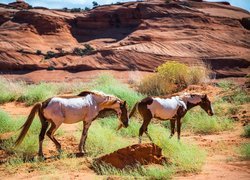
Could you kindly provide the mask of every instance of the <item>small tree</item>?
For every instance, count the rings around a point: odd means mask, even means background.
[[[89,11],[90,9],[91,8],[85,7],[85,11]]]
[[[97,7],[98,5],[99,4],[95,1],[92,2],[93,6],[93,7]]]

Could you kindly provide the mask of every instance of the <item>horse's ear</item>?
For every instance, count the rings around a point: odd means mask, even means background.
[[[207,94],[203,94],[202,98],[207,99]]]
[[[125,100],[123,106],[126,106],[126,102]]]

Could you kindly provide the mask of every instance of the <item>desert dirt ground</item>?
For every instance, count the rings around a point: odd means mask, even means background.
[[[178,180],[185,179],[228,179],[226,180],[235,179],[249,179],[250,175],[250,161],[244,160],[239,157],[236,152],[237,147],[244,142],[249,142],[249,139],[241,137],[242,131],[242,125],[239,122],[235,124],[234,130],[211,135],[195,135],[185,132],[182,134],[182,141],[191,142],[206,150],[207,154],[206,161],[202,168],[201,172],[197,174],[178,174],[173,178]],[[71,172],[63,165],[67,159],[57,160],[59,159],[49,159],[44,162],[56,167],[55,173],[50,174],[42,173],[37,169],[28,163],[21,166],[20,169],[9,174],[0,164],[0,176],[6,179],[56,179],[102,179],[107,177],[97,175],[90,167],[90,158],[81,156],[79,160],[82,162],[81,168],[76,171]],[[71,136],[72,132],[79,128],[80,123],[72,125],[64,125],[60,127],[64,132],[63,136],[58,138],[61,143],[63,148],[73,152],[77,152],[77,148],[78,142],[75,137]],[[24,105],[25,104],[12,102],[0,106],[0,108],[7,112],[13,116],[27,116],[31,108]],[[45,156],[52,156],[56,154],[55,148],[51,141],[47,141],[45,149]],[[0,158],[5,158],[3,153]],[[69,162],[72,160],[68,158]],[[116,179],[119,177],[112,177]]]

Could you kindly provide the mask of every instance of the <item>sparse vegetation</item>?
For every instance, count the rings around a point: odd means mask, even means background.
[[[135,167],[128,167],[123,170],[119,170],[107,165],[93,164],[95,171],[101,175],[116,175],[130,178],[131,177],[147,179],[159,179],[170,178],[176,173],[196,173],[200,171],[206,156],[206,152],[191,143],[186,144],[186,140],[178,142],[176,135],[171,139],[168,139],[169,135],[169,121],[162,123],[153,120],[148,128],[149,133],[152,138],[154,143],[161,147],[165,156],[170,158],[171,164],[166,164],[162,166],[155,166],[151,165],[147,166],[136,165]],[[42,101],[49,97],[59,94],[71,93],[75,94],[87,89],[103,91],[108,94],[112,94],[126,101],[130,109],[138,101],[145,96],[132,89],[127,85],[117,80],[112,76],[108,74],[102,74],[89,84],[80,82],[72,83],[47,83],[33,84],[29,85],[22,82],[15,82],[4,79],[0,79],[0,87],[5,90],[0,94],[1,103],[18,100],[23,102],[27,105],[31,105],[39,101]],[[86,144],[87,155],[90,159],[101,155],[109,153],[132,144],[138,141],[138,137],[139,129],[142,123],[137,117],[133,117],[130,121],[129,127],[116,131],[119,123],[117,116],[112,115],[95,121],[90,128]],[[214,104],[216,115],[211,117],[206,114],[202,109],[195,108],[187,113],[183,120],[183,124],[182,129],[188,133],[201,134],[211,134],[233,129],[234,123],[231,119],[226,118],[233,114],[236,114],[239,110],[239,106],[235,106],[235,102],[240,102],[241,97],[236,100],[232,100],[233,104],[226,99],[220,99]],[[38,149],[38,136],[41,126],[38,118],[35,119],[29,132],[20,147],[13,149],[13,143],[16,139],[17,133],[9,139],[0,142],[3,150],[11,154],[12,157],[4,164],[9,168],[13,168],[17,166],[21,166],[24,162],[28,162],[42,172],[51,172],[44,162],[39,161],[35,156]],[[12,132],[17,130],[23,123],[26,117],[15,120],[6,113],[0,110],[0,133]],[[73,170],[84,168],[82,163],[72,155],[73,148],[63,152],[58,162],[62,162],[66,164],[65,166]],[[249,144],[244,144],[240,149],[241,156],[245,159],[249,159]],[[179,83],[186,82],[185,78],[174,75],[169,82],[178,82]],[[80,125],[78,130],[72,135],[78,144],[81,134],[82,126]],[[244,136],[249,138],[249,126],[245,126]],[[224,82],[223,88],[231,90],[231,86]],[[187,82],[199,82],[189,77]],[[143,142],[148,142],[148,138],[143,135]],[[46,149],[46,141],[50,141],[46,136],[44,149]],[[57,136],[64,134],[57,131]],[[163,77],[165,70],[160,71]],[[175,76],[180,78],[175,81]],[[50,163],[49,167],[54,168]],[[13,96],[8,97],[8,93]],[[62,149],[66,149],[63,144]],[[177,84],[172,83],[174,87]],[[7,94],[3,96],[4,91]],[[69,161],[62,161],[66,159]]]
[[[72,8],[71,10],[70,8],[70,12],[81,12],[81,8]]]
[[[37,50],[36,53],[37,55],[41,55],[42,54],[41,50]]]
[[[246,144],[242,144],[240,147],[240,153],[243,158],[249,160],[250,158],[250,143],[244,143]]]
[[[0,96],[0,104],[2,104],[8,102],[14,101],[19,97],[23,90],[23,82],[14,82],[10,80],[8,80],[4,78],[0,78],[0,87],[1,91]]]
[[[209,116],[204,112],[188,112],[184,118],[183,119],[183,128],[194,133],[203,134],[210,134],[233,129],[234,125],[233,126],[233,121],[225,117],[213,116]]]
[[[50,59],[54,57],[56,57],[56,53],[52,51],[47,51],[47,53],[44,58],[46,59]]]
[[[149,76],[146,78],[142,80],[138,87],[139,92],[149,95],[164,95],[179,91],[188,86],[186,85],[193,84],[199,84],[205,81],[208,77],[208,70],[203,66],[192,66],[190,67],[182,63],[177,62],[173,61],[169,61],[159,66],[156,70],[156,74]]]
[[[40,83],[42,84],[34,85],[30,85],[26,88],[24,92],[18,99],[18,101],[24,102],[29,106],[35,104],[37,102],[43,101],[44,100],[56,94],[56,87],[51,84],[45,83]]]
[[[88,54],[92,52],[93,50],[94,52],[94,48],[89,45],[90,44],[86,44],[85,43],[84,48],[77,48],[79,47],[74,48],[73,53],[74,54],[79,56],[83,56]]]
[[[161,168],[152,166],[144,167],[138,164],[137,166],[133,167],[128,167],[122,170],[114,168],[114,167],[107,164],[93,164],[94,169],[96,170],[97,174],[102,175],[114,175],[127,177],[129,179],[132,177],[136,178],[151,179],[170,179],[171,177],[174,173],[174,168],[171,166],[165,165],[162,167]]]
[[[93,7],[96,7],[100,5],[95,1],[92,2]]]
[[[243,136],[249,138],[250,138],[250,125],[246,125],[244,128],[244,131]]]

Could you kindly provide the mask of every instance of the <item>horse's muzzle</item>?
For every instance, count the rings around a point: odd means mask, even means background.
[[[123,123],[123,125],[126,129],[128,127],[128,123]]]

